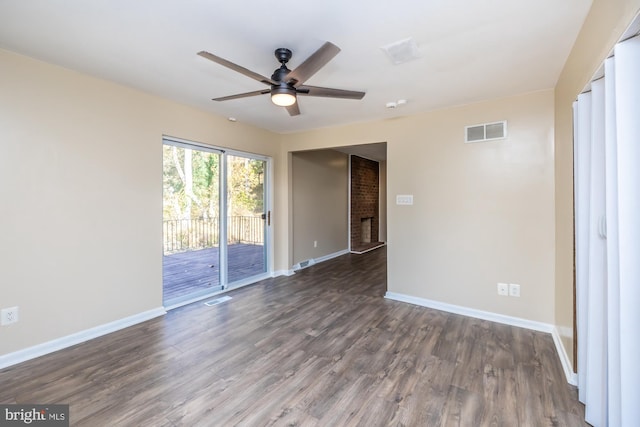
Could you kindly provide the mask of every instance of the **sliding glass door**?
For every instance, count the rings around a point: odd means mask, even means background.
[[[266,272],[266,249],[265,242],[266,226],[270,219],[270,214],[265,208],[265,181],[266,161],[259,159],[237,155],[226,155],[227,193],[227,239],[228,281],[231,285],[242,282]]]
[[[223,150],[200,146],[165,138],[163,148],[163,299],[165,307],[170,307],[218,293],[226,289],[244,285],[266,277],[267,269],[266,233],[270,218],[266,201],[267,159],[239,153],[228,153]]]
[[[221,205],[220,200],[222,151],[214,150],[194,149],[193,147],[173,141],[165,141],[163,148],[163,298],[165,306],[174,304],[180,301],[214,293],[223,289],[221,280],[220,233]]]

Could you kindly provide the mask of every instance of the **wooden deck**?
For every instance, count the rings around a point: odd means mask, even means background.
[[[220,278],[219,247],[190,251],[163,256],[163,298],[166,302],[192,293],[209,290],[213,292],[221,289]],[[228,258],[229,262],[228,273],[229,283],[259,274],[266,271],[262,245],[240,244],[228,245]]]

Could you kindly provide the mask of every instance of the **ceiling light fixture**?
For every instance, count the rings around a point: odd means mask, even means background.
[[[296,90],[288,87],[281,87],[274,87],[271,92],[271,99],[274,104],[278,106],[287,107],[293,105],[296,101]]]
[[[397,107],[399,107],[406,104],[408,100],[404,99],[400,99],[396,101],[387,102],[385,106],[389,109],[393,109]]]

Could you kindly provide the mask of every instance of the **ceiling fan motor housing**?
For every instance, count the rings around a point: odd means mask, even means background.
[[[285,64],[291,59],[292,55],[292,51],[286,48],[279,48],[274,51],[275,56],[280,63]]]
[[[270,78],[274,81],[280,83],[280,85],[286,85],[286,77],[290,72],[292,70],[290,70],[283,64],[280,68],[276,69]]]
[[[291,87],[294,83],[290,85],[285,83],[285,77],[292,71],[286,67],[286,63],[291,59],[292,55],[292,50],[285,48],[279,48],[274,51],[274,55],[281,64],[279,68],[275,70],[271,77],[272,80],[279,83],[279,85],[272,85],[273,90],[278,87],[284,89],[287,87]]]
[[[291,103],[295,102],[296,93],[296,89],[292,83],[286,83],[286,77],[290,72],[283,62],[281,67],[275,70],[271,78],[275,82],[278,84],[271,85],[271,91],[272,101],[278,105],[291,105]],[[286,95],[294,99],[288,98],[287,104],[281,104],[277,103],[273,97],[280,95]]]

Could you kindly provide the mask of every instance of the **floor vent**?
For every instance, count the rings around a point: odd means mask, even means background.
[[[228,301],[232,299],[232,297],[228,296],[224,296],[213,300],[208,301],[204,303],[207,306],[212,306]]]
[[[308,260],[302,261],[295,265],[293,269],[294,269],[294,271],[306,268],[307,267],[314,265],[316,263],[314,259],[313,258]]]
[[[506,138],[507,125],[507,121],[496,122],[469,126],[465,126],[465,143],[481,142]]]

